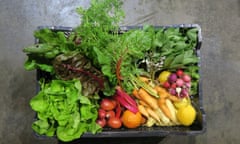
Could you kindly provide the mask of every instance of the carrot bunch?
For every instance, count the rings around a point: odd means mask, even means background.
[[[132,93],[132,94],[137,100],[138,109],[143,116],[147,119],[145,124],[143,125],[150,127],[154,125],[163,126],[169,126],[178,125],[180,124],[176,116],[177,111],[178,110],[174,107],[173,102],[177,102],[181,100],[177,97],[172,95],[164,88],[145,77],[133,77],[133,82],[135,86],[135,88]]]

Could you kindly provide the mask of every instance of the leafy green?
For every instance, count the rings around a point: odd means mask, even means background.
[[[41,83],[41,90],[36,96],[31,99],[30,104],[33,110],[37,111],[37,120],[33,123],[32,128],[39,134],[43,135],[52,136],[56,134],[58,138],[62,141],[70,141],[79,138],[82,134],[86,132],[90,132],[95,133],[100,131],[101,127],[96,124],[97,114],[97,110],[98,106],[97,103],[97,99],[91,99],[87,97],[82,95],[82,88],[81,84],[79,80],[72,80],[68,81],[58,80],[53,80],[49,83]]]
[[[198,57],[196,56],[195,49],[197,42],[197,34],[198,30],[195,28],[176,28],[172,27],[168,28],[162,28],[156,29],[153,27],[148,26],[147,28],[149,33],[151,33],[152,37],[152,43],[151,48],[146,58],[148,62],[148,69],[153,79],[155,76],[156,71],[161,71],[165,69],[173,71],[180,68],[185,69],[190,65],[194,65],[198,63]]]
[[[125,90],[129,91],[133,89],[133,86],[129,85],[129,81],[128,74],[130,73],[134,74],[139,74],[142,70],[138,69],[137,63],[139,60],[144,58],[145,54],[151,47],[152,40],[151,36],[147,34],[147,31],[137,30],[131,30],[125,33],[119,34],[119,21],[123,18],[124,14],[121,8],[122,2],[118,0],[91,0],[91,6],[87,9],[80,8],[77,10],[80,15],[82,15],[82,22],[80,26],[75,29],[75,33],[77,33],[77,37],[81,37],[81,44],[77,48],[79,51],[92,61],[95,66],[100,69],[108,81],[105,81],[105,88],[103,91],[105,95],[109,96],[113,95],[114,91],[115,91],[114,87],[117,85],[121,85]],[[123,79],[119,80],[120,79],[117,73],[120,73],[122,78]]]
[[[104,77],[100,70],[96,69],[92,64],[91,61],[77,51],[72,51],[72,52],[65,54],[61,54],[56,57],[53,61],[53,65],[55,70],[56,75],[59,79],[66,80],[70,80],[76,78],[80,80],[82,84],[83,89],[82,91],[84,95],[92,95],[99,92],[100,89],[104,89]]]
[[[74,41],[69,37],[68,39],[65,35],[64,32],[55,32],[49,29],[44,28],[46,29],[36,30],[34,33],[35,38],[39,41],[38,43],[24,48],[22,51],[28,55],[28,58],[24,65],[25,69],[28,70],[40,69],[40,70],[48,72],[52,74],[54,74],[54,69],[52,65],[52,59],[53,59],[58,55],[63,53],[67,53],[75,49]]]

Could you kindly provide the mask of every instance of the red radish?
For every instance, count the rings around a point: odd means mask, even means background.
[[[191,87],[191,82],[186,82],[185,85],[188,89],[189,88]]]
[[[106,120],[104,119],[97,119],[96,123],[100,125],[102,128],[106,126]]]
[[[176,95],[176,90],[172,88],[171,89],[170,87],[169,92],[171,95]]]
[[[172,89],[174,89],[178,86],[177,85],[176,83],[172,83],[171,86]]]
[[[106,98],[102,99],[102,100],[100,104],[101,109],[106,110],[106,111],[113,110],[115,107],[114,103],[109,99]]]
[[[170,87],[170,83],[167,81],[163,83],[163,87],[165,88],[169,88]]]
[[[178,87],[176,89],[177,96],[181,96],[180,95],[182,88]]]
[[[183,73],[184,74],[183,70],[179,69],[178,69],[176,73],[178,77],[182,77]]]
[[[108,111],[106,113],[106,118],[109,119],[113,117],[115,117],[115,112],[112,110]]]
[[[190,82],[191,81],[191,77],[189,75],[185,74],[184,74],[182,78],[185,82]]]
[[[181,97],[186,97],[190,94],[188,94],[188,90],[186,89],[182,89],[181,91],[181,95],[180,93]]]
[[[98,118],[102,119],[106,117],[106,111],[102,109],[99,109],[98,112]]]
[[[174,73],[170,74],[170,76],[168,77],[168,81],[171,83],[175,82],[177,79],[177,75]]]
[[[184,81],[181,79],[177,79],[176,84],[177,86],[182,87],[184,85]]]

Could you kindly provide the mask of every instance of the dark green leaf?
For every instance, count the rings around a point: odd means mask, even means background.
[[[196,28],[194,28],[189,30],[188,29],[187,34],[188,38],[192,41],[197,41],[197,35],[198,29]]]

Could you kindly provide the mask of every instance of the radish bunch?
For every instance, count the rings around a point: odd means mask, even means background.
[[[166,80],[163,84],[163,87],[167,89],[169,92],[171,94],[181,98],[188,97],[189,95],[191,84],[191,78],[188,74],[184,73],[184,71],[180,69],[175,72],[176,73],[171,73],[168,78],[167,81]]]

